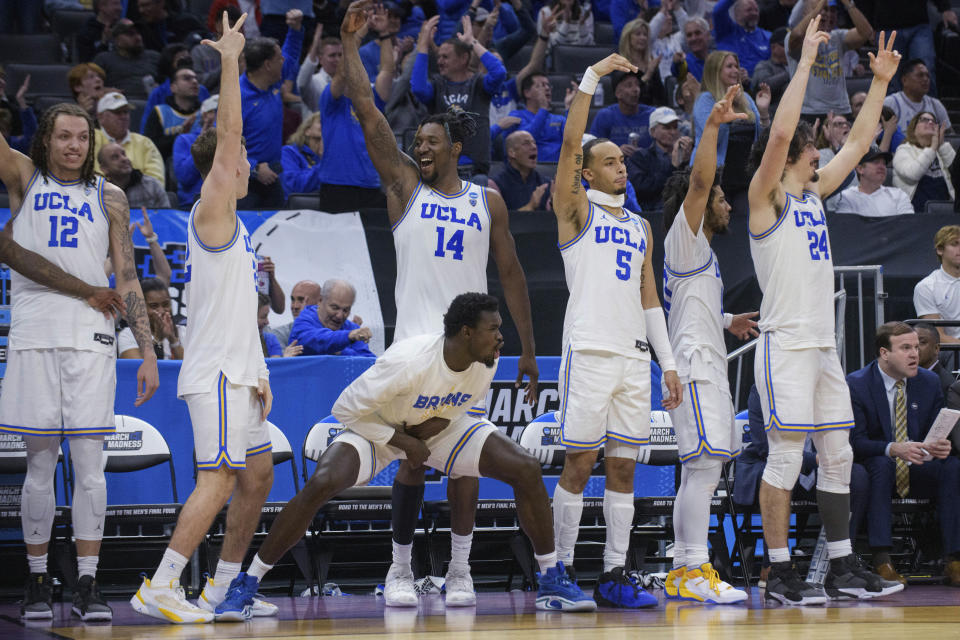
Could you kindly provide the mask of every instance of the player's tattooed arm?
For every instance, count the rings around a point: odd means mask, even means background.
[[[580,153],[574,155],[574,161],[575,165],[573,183],[572,181],[571,188],[573,193],[578,193],[582,186],[582,154]]]
[[[153,340],[146,308],[135,265],[134,251],[129,228],[129,205],[125,194],[120,188],[105,184],[103,198],[110,220],[110,252],[116,278],[116,288],[121,297],[126,308],[126,319],[132,331],[143,356],[153,353]]]

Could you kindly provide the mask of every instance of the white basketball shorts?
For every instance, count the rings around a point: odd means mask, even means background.
[[[424,442],[431,453],[425,465],[437,470],[452,478],[465,477],[480,477],[479,464],[482,449],[487,438],[500,430],[496,426],[484,419],[466,414],[451,421],[446,429]],[[357,450],[360,458],[360,467],[355,485],[366,485],[379,473],[395,460],[405,458],[405,452],[388,445],[374,444],[353,431],[345,429],[333,441],[349,444]]]
[[[74,349],[26,349],[8,351],[7,367],[0,395],[0,431],[42,436],[87,436],[115,433],[114,404],[116,388],[116,372],[115,355]]]
[[[256,388],[250,386],[234,385],[220,372],[215,388],[209,392],[184,395],[187,404],[193,429],[195,452],[198,470],[214,470],[224,465],[236,469],[245,469],[247,457],[272,451],[272,446],[268,424],[261,419],[262,410]]]
[[[755,358],[755,377],[763,411],[765,428],[792,431],[811,431],[854,428],[854,421],[849,392],[836,349],[832,348],[814,348],[787,350],[780,348],[774,332],[765,332],[760,339],[760,348]]]
[[[609,439],[631,446],[640,446],[649,444],[651,395],[650,383],[651,377],[649,360],[596,351],[575,351],[568,349],[561,364],[559,390],[561,405],[557,416],[561,426],[561,444],[572,450],[597,450]]]
[[[742,439],[740,432],[735,423],[734,411],[729,389],[710,381],[690,381],[684,385],[683,400],[679,407],[669,412],[677,438],[679,458],[683,464],[704,456],[709,456],[724,459],[735,457],[740,451]]]

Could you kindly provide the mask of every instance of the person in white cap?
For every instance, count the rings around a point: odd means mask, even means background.
[[[130,131],[130,106],[126,98],[122,93],[114,91],[106,93],[97,103],[97,116],[100,126],[95,132],[95,154],[99,154],[100,150],[108,143],[114,142],[123,147],[134,168],[164,183],[165,178],[164,161],[155,144],[146,136]],[[95,157],[95,172],[102,173],[99,162]]]
[[[177,182],[177,190],[180,207],[190,207],[199,195],[202,182],[202,178],[193,160],[190,149],[192,144],[203,131],[215,126],[220,95],[216,94],[202,102],[200,110],[200,124],[198,128],[196,124],[192,130],[179,134],[174,142],[173,149],[173,158],[174,172]]]
[[[659,209],[661,205],[663,188],[671,174],[688,163],[693,145],[693,140],[688,136],[681,136],[679,130],[679,118],[672,108],[664,106],[654,110],[649,119],[649,132],[655,144],[639,150],[626,160],[628,179],[635,189],[639,203],[644,210]]]

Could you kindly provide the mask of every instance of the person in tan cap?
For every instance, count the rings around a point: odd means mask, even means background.
[[[130,131],[130,105],[122,92],[107,92],[97,103],[97,116],[100,126],[95,132],[95,154],[99,154],[100,150],[108,143],[114,142],[122,146],[133,167],[144,174],[157,179],[163,184],[165,180],[165,169],[163,159],[155,144],[146,136]],[[101,173],[101,168],[95,156],[95,171]]]

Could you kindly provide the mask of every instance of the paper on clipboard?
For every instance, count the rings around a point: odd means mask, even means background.
[[[952,431],[960,419],[960,410],[956,410],[947,408],[942,408],[938,414],[922,444],[927,444],[939,439],[948,439]],[[924,457],[924,461],[932,460],[933,456],[928,454]]]

